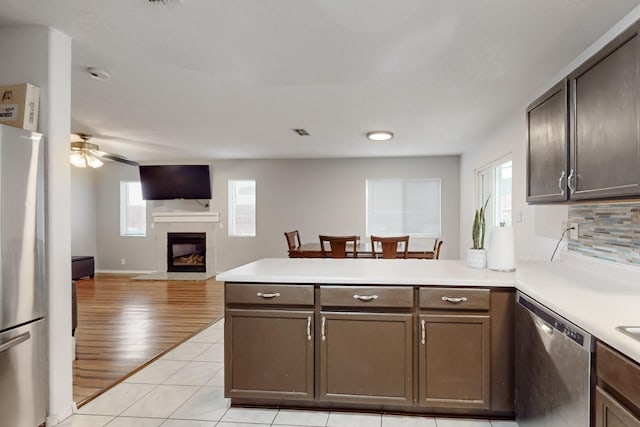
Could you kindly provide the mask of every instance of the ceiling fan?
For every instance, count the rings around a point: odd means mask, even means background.
[[[128,159],[124,156],[105,152],[100,150],[98,145],[89,142],[92,135],[81,133],[75,133],[82,141],[71,141],[70,160],[72,165],[83,168],[87,167],[96,168],[103,165],[103,160],[108,160],[115,161],[132,166],[137,166],[140,164]]]

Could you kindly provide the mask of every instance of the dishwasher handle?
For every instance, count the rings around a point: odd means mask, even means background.
[[[593,343],[592,336],[587,332],[563,318],[557,314],[531,298],[526,296],[518,291],[517,296],[518,306],[529,312],[535,321],[536,327],[547,335],[552,335],[557,332],[566,337],[587,351],[593,351]]]

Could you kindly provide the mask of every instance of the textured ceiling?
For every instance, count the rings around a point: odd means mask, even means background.
[[[638,4],[640,0],[187,0],[150,3],[145,0],[0,0],[0,26],[34,24],[52,26],[73,38],[72,99],[72,130],[93,134],[100,147],[139,160],[223,158],[293,158],[437,155],[462,153],[498,125],[504,117],[522,109],[552,77]],[[390,129],[397,135],[390,143],[369,143],[363,135],[372,129]],[[85,70],[95,66],[111,73],[109,82],[94,81]],[[300,137],[292,129],[304,128],[312,135]]]

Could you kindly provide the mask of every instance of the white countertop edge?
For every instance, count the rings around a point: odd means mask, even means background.
[[[359,279],[347,276],[318,277],[317,281],[306,276],[296,276],[262,275],[258,281],[255,276],[238,274],[229,279],[224,278],[224,274],[219,274],[215,280],[226,282],[267,283],[302,284],[357,285],[372,285],[376,286],[383,285],[408,286],[445,286],[468,287],[505,287],[515,288],[515,282],[511,280],[503,282],[482,280],[473,281],[471,280],[461,280],[437,278],[429,279],[403,279],[401,283],[396,279],[381,279],[371,280]]]
[[[484,269],[470,269],[460,260],[440,260],[436,261],[413,259],[384,260],[362,259],[346,259],[278,258],[267,258],[218,274],[215,280],[229,282],[265,282],[314,284],[375,285],[425,285],[511,287],[515,287],[515,276],[513,272],[496,272]]]

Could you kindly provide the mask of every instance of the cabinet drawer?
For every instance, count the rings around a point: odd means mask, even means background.
[[[260,284],[227,283],[225,286],[225,304],[248,304],[272,306],[278,305],[312,306],[314,303],[314,285]]]
[[[619,402],[599,387],[596,386],[595,403],[595,418],[594,427],[601,427],[625,426],[629,427],[640,427],[640,419],[638,418]]]
[[[437,309],[466,310],[489,310],[490,306],[490,289],[463,288],[419,288],[419,304],[420,308]]]
[[[615,390],[640,409],[640,390],[637,385],[640,384],[640,366],[631,360],[606,346],[598,342],[596,346],[596,367],[598,380],[603,382]]]
[[[413,287],[381,287],[374,286],[370,287],[362,286],[321,286],[320,291],[320,300],[323,307],[333,306],[348,307],[371,307],[375,308],[384,307],[396,307],[400,308],[407,307],[413,307]]]

